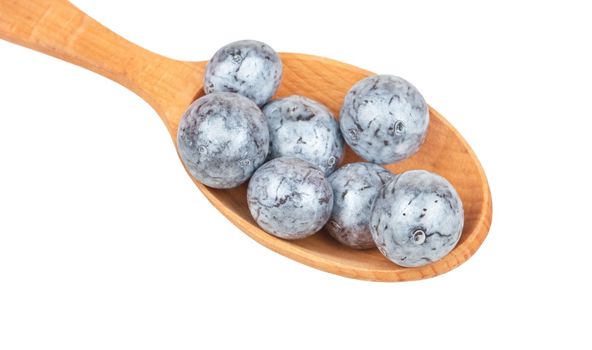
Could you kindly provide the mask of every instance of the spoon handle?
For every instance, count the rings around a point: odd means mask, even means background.
[[[91,70],[121,84],[137,94],[149,103],[160,113],[166,109],[167,95],[178,93],[178,77],[168,72],[190,71],[195,74],[196,66],[192,63],[173,60],[148,51],[126,40],[95,21],[66,0],[0,0],[0,38],[64,60]]]

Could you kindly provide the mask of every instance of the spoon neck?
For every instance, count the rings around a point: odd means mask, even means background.
[[[88,69],[106,77],[130,89],[150,104],[159,114],[169,129],[176,126],[170,124],[179,116],[169,116],[169,103],[185,98],[190,103],[201,86],[180,86],[179,82],[187,81],[187,74],[196,77],[192,80],[199,84],[203,70],[203,64],[176,61],[151,52],[130,42],[106,28],[65,0],[36,0],[22,1],[0,0],[0,38],[61,59]]]

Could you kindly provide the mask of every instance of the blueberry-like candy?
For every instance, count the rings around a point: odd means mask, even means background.
[[[279,86],[282,75],[282,63],[277,53],[269,46],[262,42],[251,40],[243,40],[228,44],[217,51],[207,64],[204,80],[204,89],[206,94],[214,92],[236,92],[254,101],[260,107],[272,98]]]
[[[285,156],[290,156],[303,159],[319,167],[327,175],[334,171],[343,158],[344,142],[337,122],[329,110],[323,105],[306,97],[298,96],[291,96],[268,103],[263,109],[268,122],[270,133],[270,159]]]
[[[259,168],[253,175],[249,183],[247,194],[248,205],[253,218],[262,229],[275,236],[285,239],[300,239],[314,234],[324,226],[330,216],[333,203],[333,195],[330,184],[319,169],[313,165],[298,158],[282,157],[271,160]]]
[[[384,168],[376,164],[359,162],[347,164],[334,172],[329,178],[334,193],[334,203],[331,216],[326,226],[327,231],[339,242],[354,249],[367,249],[375,246],[369,227],[369,221],[374,201],[381,188],[395,176]]]
[[[413,170],[401,174],[394,180],[385,185],[376,199],[370,221],[370,229],[378,248],[388,259],[401,266],[410,267],[422,266],[435,261],[443,257],[451,251],[460,239],[464,221],[463,206],[460,198],[451,184],[441,176],[427,171],[419,170]]]
[[[269,142],[269,136],[268,127],[263,114],[255,103],[247,98],[235,93],[220,92],[203,96],[192,104],[181,119],[177,137],[178,149],[182,160],[193,177],[204,184],[214,188],[230,188],[238,186],[247,180],[252,174],[265,160],[268,152]]]
[[[417,89],[404,79],[390,75],[376,75],[357,82],[350,90],[346,96],[340,114],[340,127],[346,142],[357,154],[368,161],[380,164],[386,164],[400,161],[414,154],[419,148],[423,142],[427,131],[429,120],[428,107],[424,99]]]

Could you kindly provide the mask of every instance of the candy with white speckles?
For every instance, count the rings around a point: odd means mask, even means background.
[[[342,159],[344,150],[344,142],[337,122],[331,113],[324,105],[303,96],[290,96],[267,103],[263,110],[268,122],[270,133],[270,158],[289,156],[303,159],[319,167],[327,175],[334,171]]]
[[[330,216],[333,204],[333,195],[331,186],[321,171],[316,167],[302,159],[289,157],[280,157],[267,162],[254,173],[249,183],[247,194],[247,199],[250,213],[261,228],[272,235],[289,240],[303,238],[314,234],[324,226]]]
[[[404,79],[390,75],[376,75],[364,79],[356,83],[350,90],[346,96],[340,114],[340,126],[343,136],[350,147],[360,156],[368,161],[380,164],[387,164],[397,162],[409,157],[417,151],[423,142],[427,131],[429,120],[428,107],[424,99],[417,89]]]
[[[185,113],[180,122],[177,137],[178,148],[181,158],[188,170],[194,178],[206,185],[215,188],[230,188],[238,186],[247,180],[252,174],[266,159],[269,147],[269,136],[268,127],[264,116],[256,104],[247,98],[235,93],[220,92],[203,96],[194,102]]]
[[[282,63],[277,53],[270,47],[264,43],[252,40],[243,40],[231,43],[218,50],[208,62],[204,78],[204,89],[206,94],[214,92],[236,92],[254,101],[257,105],[261,106],[271,99],[279,87],[282,75]]]
[[[436,174],[422,170],[414,170],[402,173],[394,180],[388,183],[380,192],[375,202],[370,221],[371,232],[378,249],[389,259],[399,265],[407,267],[413,267],[425,265],[442,258],[452,250],[460,238],[464,222],[464,214],[461,200],[453,186],[444,178]]]
[[[331,216],[326,226],[327,231],[339,242],[354,249],[364,249],[371,248],[376,246],[370,232],[369,221],[374,201],[381,188],[395,176],[386,169],[376,164],[359,162],[347,164],[334,172],[329,178],[334,194],[334,203]]]

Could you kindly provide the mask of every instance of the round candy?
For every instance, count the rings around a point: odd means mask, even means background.
[[[275,158],[285,156],[290,156],[303,159],[319,167],[327,175],[333,172],[343,158],[344,142],[337,122],[329,110],[321,104],[308,98],[300,96],[289,96],[269,103],[262,109],[267,119],[270,132],[270,157]]]
[[[428,107],[424,99],[417,89],[404,79],[389,75],[376,75],[357,82],[350,90],[346,96],[340,114],[340,127],[346,142],[358,155],[370,162],[381,164],[386,164],[400,161],[414,154],[419,148],[423,142],[427,131],[429,120]]]
[[[247,98],[237,94],[223,92],[205,95],[194,102],[185,113],[180,122],[177,137],[178,148],[182,160],[193,177],[204,184],[214,188],[230,188],[235,187],[245,182],[260,165],[264,162],[268,152],[269,142],[269,134],[267,124],[262,113],[256,104]]]
[[[380,192],[375,202],[374,207],[370,220],[370,230],[379,250],[389,259],[399,265],[407,267],[421,266],[435,261],[443,257],[451,251],[460,239],[464,221],[463,205],[460,198],[451,184],[441,176],[427,171],[418,170],[401,173],[395,180],[388,183]]]
[[[277,53],[270,47],[264,43],[252,40],[243,40],[228,44],[217,51],[207,64],[204,80],[204,88],[206,95],[215,92],[235,92],[247,97],[260,106],[270,100],[278,88],[282,75],[282,63]]]
[[[299,158],[283,157],[269,161],[258,169],[253,175],[249,183],[247,194],[248,205],[253,218],[262,229],[275,236],[286,239],[300,239],[314,234],[324,226],[330,216],[333,203],[333,195],[330,184],[319,169],[313,165]]]
[[[331,216],[326,226],[327,231],[339,242],[354,249],[366,249],[376,246],[369,229],[369,220],[373,204],[379,190],[395,176],[384,168],[376,164],[359,162],[347,164],[334,172],[329,178],[334,194],[334,203]]]

